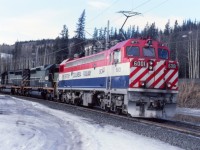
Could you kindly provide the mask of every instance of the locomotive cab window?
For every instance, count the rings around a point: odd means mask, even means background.
[[[144,47],[143,50],[143,55],[146,57],[155,57],[155,49],[151,47]]]
[[[121,52],[118,48],[118,50],[114,50],[113,53],[113,63],[116,63],[114,64],[119,63],[121,62]]]
[[[168,59],[169,57],[168,50],[160,48],[158,48],[158,57],[161,59]]]
[[[126,52],[127,56],[140,56],[140,54],[139,47],[132,46],[128,46],[127,48],[126,46]]]

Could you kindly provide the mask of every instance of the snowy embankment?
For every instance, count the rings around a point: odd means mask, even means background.
[[[40,104],[33,102],[26,101],[8,96],[0,96],[0,134],[1,132],[0,141],[1,144],[0,149],[3,150],[9,149],[10,150],[53,150],[57,149],[58,150],[80,150],[114,150],[118,149],[131,150],[137,149],[160,150],[160,149],[175,150],[179,149],[179,148],[157,140],[139,135],[122,129],[121,128],[108,125],[97,124],[93,121],[88,119],[76,116],[72,114],[57,110],[54,110]]]
[[[196,109],[184,108],[177,108],[176,111],[177,114],[181,114],[191,116],[200,117],[200,109]]]

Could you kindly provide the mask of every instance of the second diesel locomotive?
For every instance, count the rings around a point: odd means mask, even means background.
[[[162,118],[167,116],[171,116],[174,114],[176,106],[176,96],[178,92],[178,62],[170,60],[170,52],[168,48],[160,42],[150,39],[130,39],[119,43],[109,49],[106,50],[99,53],[84,57],[64,60],[59,66],[59,73],[56,66],[53,70],[47,67],[43,78],[39,77],[38,80],[43,81],[47,80],[53,84],[32,85],[33,81],[29,80],[22,80],[23,86],[9,86],[12,90],[25,95],[31,95],[32,90],[40,92],[43,98],[58,99],[63,102],[79,105],[94,107],[98,107],[104,110],[114,112],[118,114],[128,114],[134,117]],[[1,90],[9,87],[5,85],[1,85]]]

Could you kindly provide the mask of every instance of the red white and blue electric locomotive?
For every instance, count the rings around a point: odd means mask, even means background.
[[[174,114],[176,106],[176,96],[178,92],[178,62],[170,60],[170,52],[168,48],[160,42],[149,39],[130,39],[119,43],[109,49],[96,54],[80,58],[72,59],[67,59],[60,64],[57,90],[59,95],[60,100],[69,103],[86,106],[97,106],[106,111],[111,111],[116,113],[129,114],[134,117],[145,117],[162,118],[167,116],[171,116]]]

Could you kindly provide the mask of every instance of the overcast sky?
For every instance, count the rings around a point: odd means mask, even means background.
[[[86,21],[85,23],[86,37],[90,38],[93,33],[95,27],[99,28],[107,26],[107,21],[110,20],[110,26],[120,28],[125,20],[125,16],[116,12],[121,11],[133,11],[142,13],[142,15],[136,17],[132,17],[126,22],[125,28],[130,25],[138,25],[142,29],[147,23],[152,24],[151,23],[155,22],[160,29],[164,28],[167,21],[170,20],[171,26],[173,26],[176,19],[180,25],[183,21],[190,18],[194,21],[195,19],[200,22],[200,9],[199,11],[200,1],[198,0],[192,0],[188,1],[178,0],[109,0],[41,0],[0,0],[0,44],[4,43],[9,44],[13,44],[17,41],[23,41],[45,39],[54,39],[58,36],[61,31],[64,24],[68,27],[70,38],[74,37],[74,33],[78,19],[85,8],[86,14]]]

